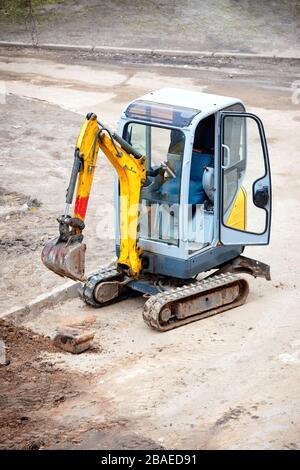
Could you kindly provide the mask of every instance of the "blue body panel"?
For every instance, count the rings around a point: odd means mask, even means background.
[[[240,255],[244,251],[244,246],[227,246],[221,245],[219,246],[213,246],[204,251],[198,253],[188,259],[181,259],[144,251],[142,257],[147,259],[148,266],[142,270],[142,273],[147,274],[158,274],[169,277],[184,279],[189,279],[200,273],[216,268],[224,263],[233,259]],[[116,248],[117,256],[119,255],[119,247],[117,244]]]

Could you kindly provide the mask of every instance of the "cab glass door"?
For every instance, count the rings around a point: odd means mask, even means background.
[[[247,113],[222,112],[220,122],[220,189],[220,240],[225,245],[257,245],[269,243],[271,217],[271,183],[268,151],[263,126],[260,120],[257,116]]]

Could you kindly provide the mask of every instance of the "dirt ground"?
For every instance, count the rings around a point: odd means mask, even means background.
[[[46,444],[41,432],[41,427],[47,427],[47,418],[41,418],[40,411],[45,412],[71,396],[77,396],[72,376],[61,372],[56,372],[54,367],[49,364],[42,363],[39,357],[40,351],[56,352],[50,340],[22,328],[18,328],[1,321],[0,326],[0,335],[6,346],[6,360],[8,364],[0,368],[1,384],[1,405],[0,409],[1,433],[1,441],[0,448],[11,448],[38,449]],[[62,431],[66,432],[66,429],[58,429],[50,425],[49,429],[52,439],[58,439]],[[46,436],[47,441],[50,436]]]
[[[124,449],[131,448],[160,449],[160,445],[133,433],[127,433],[125,423],[121,420],[113,420],[109,416],[101,423],[93,418],[93,414],[83,419],[76,411],[78,397],[82,400],[84,396],[91,404],[91,397],[88,392],[92,375],[87,372],[83,374],[78,374],[60,369],[50,361],[43,358],[43,354],[57,354],[56,350],[49,338],[35,334],[31,331],[21,327],[17,327],[0,320],[0,336],[6,347],[6,359],[7,365],[0,366],[1,393],[0,404],[0,413],[1,435],[0,449],[41,450],[45,448],[57,448],[73,446],[80,447],[83,435],[89,447],[94,441],[104,449],[118,448]],[[57,418],[57,409],[66,401],[72,405],[73,413]],[[94,401],[92,405],[104,415],[105,401]],[[86,354],[96,354],[97,348],[95,347]]]
[[[212,1],[196,0],[140,0],[136,3],[129,0],[106,0],[105,6],[101,0],[77,0],[53,1],[42,0],[35,2],[34,14],[36,29],[34,39],[41,43],[55,43],[136,47],[141,48],[196,50],[263,53],[262,54],[279,54],[299,57],[299,32],[300,4],[298,0],[274,0],[270,1],[250,0],[216,0]],[[10,0],[3,0],[4,7],[0,10],[1,40],[31,41],[31,19],[27,11],[20,15],[8,15],[7,12],[14,12]]]
[[[122,109],[128,101],[151,90],[168,85],[238,97],[263,120],[269,145],[273,184],[273,226],[270,246],[248,248],[245,253],[271,265],[272,282],[249,279],[251,291],[247,305],[223,314],[164,334],[158,334],[146,328],[141,316],[143,298],[137,298],[95,311],[75,299],[23,319],[16,330],[10,323],[1,324],[0,337],[4,343],[9,364],[0,366],[2,399],[1,447],[20,448],[139,448],[300,448],[299,368],[300,364],[299,294],[298,218],[300,195],[298,154],[300,150],[299,127],[300,105],[292,101],[292,83],[300,79],[300,70],[294,65],[263,65],[222,68],[216,65],[193,69],[104,63],[68,55],[39,53],[33,55],[2,49],[0,59],[0,80],[6,94],[1,95],[0,112],[1,171],[3,175],[0,192],[0,246],[1,266],[0,313],[33,300],[37,295],[65,282],[41,266],[40,252],[45,241],[57,232],[56,218],[62,211],[76,136],[85,113],[92,110],[114,128]],[[114,255],[114,239],[105,226],[113,198],[113,175],[107,162],[100,158],[85,233],[88,246],[87,257],[88,272],[110,261]],[[54,349],[49,339],[61,325],[95,330],[94,349],[76,357]]]

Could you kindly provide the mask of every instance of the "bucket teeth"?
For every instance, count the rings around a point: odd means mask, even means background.
[[[86,245],[77,241],[71,243],[60,241],[60,238],[55,238],[47,243],[43,249],[41,256],[42,261],[46,267],[62,277],[67,277],[74,280],[85,281],[84,270],[85,272],[85,257]]]

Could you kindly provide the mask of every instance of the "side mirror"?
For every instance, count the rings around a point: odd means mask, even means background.
[[[260,208],[263,208],[267,206],[269,199],[269,191],[267,186],[257,187],[256,188],[256,183],[254,186],[253,197],[253,201],[256,206]]]

